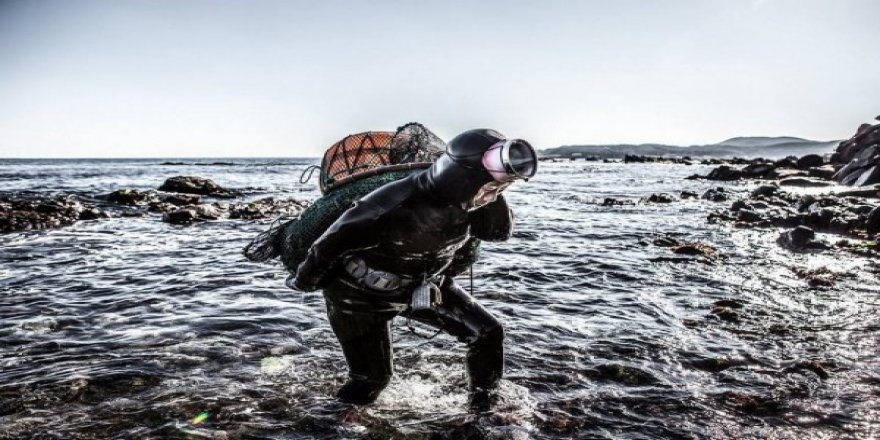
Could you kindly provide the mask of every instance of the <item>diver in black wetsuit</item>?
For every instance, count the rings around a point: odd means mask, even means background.
[[[512,234],[512,215],[501,192],[517,179],[526,179],[535,175],[537,160],[533,148],[523,140],[508,140],[494,130],[478,129],[465,132],[451,140],[445,153],[428,169],[379,188],[357,202],[338,219],[312,246],[292,281],[292,287],[304,291],[324,290],[330,324],[341,345],[350,370],[348,382],[337,393],[341,400],[357,404],[374,402],[392,377],[391,319],[400,315],[434,326],[456,337],[468,345],[467,366],[470,379],[471,405],[474,410],[487,410],[494,389],[503,375],[503,326],[453,280],[450,266],[457,251],[473,238],[488,241],[506,241]]]

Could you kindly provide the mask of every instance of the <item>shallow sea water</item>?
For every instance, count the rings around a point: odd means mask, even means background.
[[[322,296],[285,289],[281,266],[250,263],[239,250],[269,223],[226,220],[183,226],[163,224],[157,216],[86,221],[62,229],[0,235],[0,438],[150,438],[395,439],[730,438],[869,438],[880,434],[880,285],[875,262],[848,254],[792,254],[775,245],[778,230],[740,230],[725,224],[707,224],[706,215],[725,205],[692,198],[668,204],[601,205],[605,196],[635,200],[655,192],[702,191],[718,183],[683,180],[690,174],[707,172],[710,167],[660,164],[542,163],[538,176],[507,191],[517,224],[512,241],[485,245],[474,271],[474,295],[506,325],[506,366],[500,406],[489,415],[467,413],[463,346],[447,335],[426,339],[433,331],[417,324],[415,335],[402,319],[394,324],[396,377],[375,405],[353,409],[332,399],[345,377],[345,361],[327,324]],[[160,165],[164,160],[0,161],[0,192],[75,193],[87,197],[122,188],[155,189],[170,175],[202,175],[253,198],[273,196],[313,200],[319,195],[314,183],[300,184],[300,173],[312,160],[231,159],[235,165]],[[717,261],[651,261],[659,257],[679,257],[651,242],[663,234],[716,246],[727,258]],[[824,266],[841,275],[832,289],[810,289],[794,270]],[[715,301],[734,300],[741,304],[739,323],[707,318]],[[754,184],[723,184],[736,194],[745,194]]]

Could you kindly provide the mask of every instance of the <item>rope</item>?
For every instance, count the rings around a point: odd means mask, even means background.
[[[415,328],[412,325],[411,318],[407,318],[406,325],[407,329],[413,334],[417,336],[422,337],[427,340],[421,344],[415,346],[417,347],[421,345],[434,338],[440,334],[443,330],[442,328],[438,328],[436,332],[429,336],[425,336],[417,332]]]
[[[316,169],[322,174],[323,172],[320,166],[316,165],[311,165],[305,169],[301,175],[300,179],[300,183],[303,184],[307,183],[311,179],[313,174]],[[305,174],[308,173],[308,176]]]

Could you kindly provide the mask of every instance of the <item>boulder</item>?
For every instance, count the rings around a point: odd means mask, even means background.
[[[755,198],[763,196],[764,197],[769,197],[773,195],[777,192],[779,188],[774,185],[762,185],[754,189],[751,193],[751,197]]]
[[[106,200],[111,202],[130,206],[145,205],[155,201],[158,199],[155,193],[149,192],[143,192],[131,189],[121,189],[116,191],[115,191],[106,196]]]
[[[646,202],[653,203],[671,203],[675,201],[675,199],[672,195],[665,193],[654,193],[649,196]]]
[[[93,220],[110,218],[110,215],[104,211],[96,207],[86,208],[81,211],[78,218],[80,220]]]
[[[758,212],[748,209],[740,209],[738,212],[737,219],[738,221],[750,223],[757,222],[763,220],[762,216]]]
[[[692,191],[682,191],[680,195],[681,199],[686,199],[695,198],[699,197],[697,193]]]
[[[780,159],[774,162],[774,166],[777,168],[797,168],[797,156],[789,156],[782,159]]]
[[[722,165],[712,170],[705,178],[709,180],[730,181],[742,179],[743,175],[741,171],[726,165]]]
[[[176,176],[168,179],[158,188],[161,191],[191,194],[205,195],[220,198],[232,198],[236,197],[235,193],[230,190],[221,187],[210,179],[194,176]]]
[[[817,167],[824,165],[824,159],[820,155],[816,154],[808,154],[797,160],[796,164],[797,168],[802,170],[806,170],[810,168]]]
[[[716,188],[707,190],[702,196],[702,200],[703,199],[709,200],[715,202],[721,202],[729,200],[728,194],[723,187],[718,187]]]
[[[750,178],[772,178],[775,174],[775,166],[770,163],[754,163],[746,166],[739,171],[743,177]]]
[[[777,240],[778,244],[787,249],[795,251],[801,251],[809,249],[814,249],[819,250],[828,248],[828,246],[820,242],[815,241],[815,232],[810,228],[806,226],[799,226],[791,230],[782,233]]]

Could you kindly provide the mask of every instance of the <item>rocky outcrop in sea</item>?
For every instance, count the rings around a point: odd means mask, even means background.
[[[120,189],[107,194],[89,196],[70,194],[51,196],[28,194],[12,194],[0,195],[0,233],[47,229],[68,226],[82,220],[97,220],[115,217],[137,217],[157,214],[164,223],[185,224],[222,219],[245,220],[260,220],[295,216],[307,206],[303,201],[270,197],[249,201],[227,202],[222,200],[239,197],[235,191],[220,186],[210,179],[194,176],[176,176],[166,180],[157,190]]]

